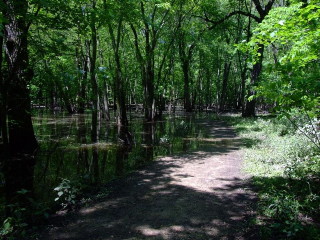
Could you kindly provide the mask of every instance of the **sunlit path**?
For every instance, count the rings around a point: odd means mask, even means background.
[[[144,169],[130,175],[124,179],[118,180],[107,186],[111,188],[111,193],[101,201],[94,203],[82,208],[77,212],[68,216],[56,219],[57,224],[48,232],[44,234],[42,239],[121,239],[254,239],[254,233],[248,230],[248,219],[254,215],[252,208],[256,197],[250,190],[246,176],[241,172],[242,153],[239,149],[245,140],[237,138],[231,128],[227,127],[224,123],[214,121],[212,122],[203,122],[210,130],[210,138],[205,139],[201,142],[203,146],[201,151],[190,152],[161,158]]]

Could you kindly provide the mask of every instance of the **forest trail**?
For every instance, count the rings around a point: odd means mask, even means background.
[[[199,151],[183,153],[167,157],[163,157],[144,168],[122,179],[114,181],[110,184],[110,194],[102,200],[91,204],[58,220],[59,224],[44,234],[41,239],[70,240],[107,240],[116,239],[120,240],[157,239],[200,239],[254,239],[256,233],[249,229],[249,219],[254,216],[255,195],[250,186],[248,177],[241,171],[242,163],[242,152],[240,148],[247,140],[238,138],[232,128],[220,121],[203,121],[210,133],[210,137],[202,140],[203,148]]]

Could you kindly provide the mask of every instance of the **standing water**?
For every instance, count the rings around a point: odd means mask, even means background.
[[[91,129],[91,114],[76,115],[39,113],[33,119],[35,132],[40,145],[40,150],[37,156],[37,162],[35,166],[35,189],[37,200],[47,206],[51,206],[54,202],[58,203],[62,199],[71,203],[80,188],[88,190],[122,176],[147,164],[158,156],[163,156],[190,150],[197,150],[201,144],[198,140],[207,136],[205,125],[201,124],[201,117],[193,115],[183,116],[165,116],[164,120],[153,123],[146,123],[141,116],[133,116],[130,123],[129,130],[133,138],[133,146],[124,146],[118,138],[118,126],[113,122],[107,123],[102,119],[99,124],[99,142],[93,144],[90,139]],[[68,191],[68,196],[64,193]]]

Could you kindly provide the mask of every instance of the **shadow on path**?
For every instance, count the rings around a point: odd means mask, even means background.
[[[59,224],[44,234],[42,239],[66,239],[71,240],[98,239],[102,240],[115,239],[211,239],[254,239],[258,236],[248,228],[249,219],[254,215],[253,207],[255,202],[255,195],[250,189],[249,179],[241,172],[241,156],[240,145],[248,144],[248,140],[236,138],[234,131],[223,123],[219,122],[205,122],[210,130],[210,136],[217,141],[203,140],[201,150],[184,154],[161,158],[145,168],[126,177],[112,182],[106,186],[111,192],[105,199],[93,204],[65,217],[58,217]]]

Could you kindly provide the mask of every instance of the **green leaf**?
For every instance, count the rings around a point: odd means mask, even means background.
[[[248,98],[249,103],[250,102],[256,97],[253,95],[249,97]]]

